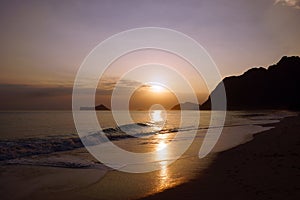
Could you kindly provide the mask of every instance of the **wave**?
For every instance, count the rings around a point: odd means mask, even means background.
[[[92,160],[85,159],[79,156],[75,156],[66,154],[58,154],[60,155],[43,156],[39,156],[37,160],[35,156],[31,157],[26,157],[14,159],[12,159],[0,162],[3,165],[19,165],[40,166],[51,167],[68,168],[75,168],[94,169],[98,169],[107,170],[107,167],[106,167],[98,161],[96,162]]]
[[[77,148],[84,147],[83,146],[79,137],[74,137],[72,138],[31,138],[11,140],[1,140],[0,143],[0,161],[13,159],[23,157],[41,154],[47,154],[55,152],[65,151],[72,150]]]
[[[41,138],[28,138],[20,139],[0,140],[0,161],[11,160],[13,159],[31,156],[43,154],[48,154],[56,152],[67,151],[76,149],[84,147],[80,138],[74,134],[66,135],[52,136]],[[157,134],[164,134],[178,132],[179,129],[175,128],[165,129],[160,130],[156,125],[149,123],[136,123],[134,124],[129,124],[120,126],[113,128],[107,128],[100,131],[91,133],[88,137],[83,137],[84,143],[86,145],[95,145],[99,144],[99,138],[103,137],[103,132],[108,139],[113,141],[122,139],[135,138],[145,136],[151,136]],[[130,135],[125,133],[130,131]]]
[[[160,129],[160,126],[152,123],[136,123],[132,124],[128,124],[111,128],[107,128],[100,131],[90,133],[88,136],[80,138],[75,134],[52,136],[41,138],[33,138],[5,140],[0,140],[0,161],[4,161],[31,156],[43,154],[50,154],[56,152],[68,151],[84,147],[82,142],[83,140],[85,145],[97,145],[108,139],[112,141],[117,140],[135,138],[146,137],[150,137],[159,134],[170,134],[180,132],[185,132],[189,131],[207,129],[208,127],[196,127],[190,126],[178,128],[178,127]],[[221,127],[228,127],[250,125],[248,124],[231,124],[230,126],[226,125]],[[217,127],[209,127],[211,128],[219,128]],[[103,134],[108,138],[105,138]]]

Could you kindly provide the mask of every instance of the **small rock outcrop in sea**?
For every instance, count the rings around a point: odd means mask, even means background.
[[[239,76],[234,76],[226,77],[223,81],[225,88],[227,99],[227,110],[252,109],[281,109],[300,110],[300,94],[299,90],[300,84],[300,57],[295,56],[289,57],[284,56],[277,64],[271,66],[267,69],[262,67],[258,68],[253,68],[247,71],[243,74]],[[201,110],[208,110],[211,108],[210,103],[210,96],[205,103],[201,105]],[[218,85],[211,95],[213,95],[220,89]]]
[[[80,110],[101,110],[105,111],[106,110],[111,110],[104,105],[102,104],[99,105],[95,106],[95,108],[91,107],[81,107]]]
[[[96,105],[95,110],[111,110],[102,104],[101,104],[97,106]]]

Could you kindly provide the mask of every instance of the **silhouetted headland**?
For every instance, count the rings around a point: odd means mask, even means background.
[[[102,104],[95,106],[95,108],[91,107],[81,107],[80,110],[99,110],[106,111],[111,110],[109,108]]]
[[[240,76],[234,76],[226,77],[223,81],[227,98],[227,110],[233,110],[270,109],[281,109],[300,110],[300,95],[299,91],[300,79],[300,57],[296,56],[289,57],[285,56],[276,64],[268,67],[268,69],[262,67],[250,69]],[[211,109],[210,98],[201,106],[202,111]],[[220,83],[211,94],[212,97],[220,88]]]

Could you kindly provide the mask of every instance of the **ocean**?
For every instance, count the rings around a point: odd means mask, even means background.
[[[244,143],[252,139],[253,134],[272,128],[272,124],[278,122],[283,118],[296,114],[289,111],[228,111],[222,134],[212,153],[203,159],[199,159],[198,154],[201,144],[209,126],[210,111],[184,111],[186,116],[200,115],[200,125],[195,127],[193,122],[180,128],[180,111],[153,111],[149,112],[143,111],[134,111],[130,113],[134,123],[116,124],[110,111],[96,111],[98,120],[106,136],[116,145],[128,151],[139,153],[154,151],[165,146],[178,134],[183,134],[188,137],[190,131],[196,130],[197,134],[192,145],[177,161],[170,165],[166,164],[173,152],[168,152],[157,156],[148,162],[157,162],[161,169],[153,172],[134,174],[117,171],[125,166],[116,166],[112,169],[104,165],[90,154],[82,144],[75,127],[71,111],[0,111],[0,164],[2,172],[0,184],[3,191],[10,195],[16,195],[14,199],[24,198],[29,193],[9,194],[8,190],[9,184],[4,183],[11,174],[19,174],[18,186],[22,188],[31,187],[20,176],[20,171],[25,171],[32,174],[37,171],[46,171],[42,173],[60,174],[61,181],[52,183],[48,177],[43,176],[39,177],[42,184],[35,185],[33,190],[37,190],[42,187],[52,188],[53,192],[71,190],[78,191],[92,197],[110,198],[114,199],[129,198],[137,198],[162,191],[166,189],[191,180],[210,164],[213,160],[214,154]],[[119,116],[127,117],[125,111],[120,111]],[[147,165],[147,163],[128,163],[132,165]],[[90,130],[96,134],[98,130]],[[182,141],[175,141],[180,145]],[[135,136],[148,136],[138,138]],[[35,174],[31,177],[36,179]],[[124,131],[131,134],[124,134]],[[87,126],[89,122],[85,122]]]

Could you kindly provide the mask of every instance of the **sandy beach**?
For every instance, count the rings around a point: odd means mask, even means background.
[[[252,123],[264,122],[256,125],[247,125],[228,127],[224,127],[222,135],[213,152],[202,160],[198,158],[199,147],[202,142],[202,136],[197,137],[189,149],[182,158],[162,170],[140,174],[131,174],[109,169],[98,162],[82,147],[71,151],[54,152],[50,154],[44,154],[4,161],[0,167],[0,192],[3,199],[80,199],[135,199],[144,197],[148,199],[197,199],[204,197],[211,199],[298,199],[300,186],[298,180],[300,175],[299,166],[300,139],[299,135],[300,125],[299,117],[289,117],[282,119],[279,123],[268,116],[264,115],[256,118]],[[117,144],[145,148],[144,145],[140,146],[138,140],[120,140]],[[260,132],[251,140],[253,131]],[[252,122],[247,120],[238,122],[242,124]],[[271,120],[266,123],[265,118]],[[262,132],[258,130],[268,130]],[[235,113],[239,115],[243,113]]]
[[[137,0],[62,1],[40,0],[17,1],[1,0],[0,5],[0,52],[0,200],[104,200],[145,199],[280,200],[300,200],[300,25],[300,0],[263,0],[259,1],[241,0],[164,0],[141,1]]]
[[[272,129],[255,135],[253,140],[249,142],[221,153],[217,156],[212,165],[194,180],[187,183],[146,198],[144,199],[281,199],[300,199],[300,184],[299,180],[300,176],[300,136],[299,132],[300,128],[300,116],[285,118]]]

